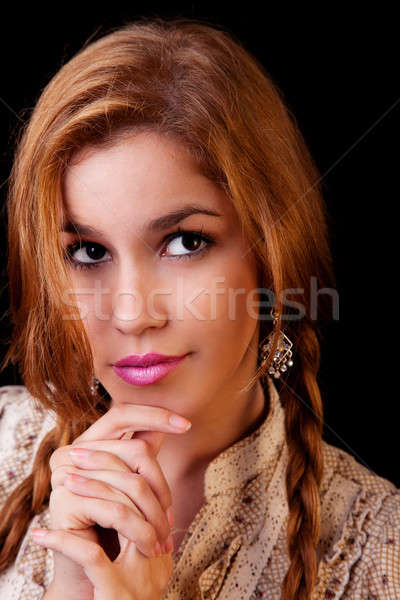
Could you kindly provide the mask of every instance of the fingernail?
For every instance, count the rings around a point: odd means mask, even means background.
[[[80,448],[76,448],[68,450],[72,459],[78,459],[82,458],[83,459],[88,458],[92,454],[92,450]]]
[[[34,537],[42,538],[42,537],[46,536],[47,532],[47,530],[39,529],[32,529],[31,531],[31,535]]]
[[[68,473],[66,479],[65,478],[65,483],[73,483],[74,481],[79,482],[87,482],[88,480],[88,478],[84,477],[74,473]]]
[[[188,430],[192,426],[191,422],[186,419],[185,418],[178,415],[171,415],[169,419],[169,421],[172,426],[182,430]]]
[[[173,528],[174,522],[174,516],[172,507],[169,507],[166,512],[167,518],[171,529]]]
[[[172,552],[174,548],[174,543],[173,539],[172,534],[170,534],[165,544],[167,552],[168,553]]]
[[[159,542],[157,541],[154,547],[154,551],[156,556],[160,555],[162,550],[161,551],[161,546]]]

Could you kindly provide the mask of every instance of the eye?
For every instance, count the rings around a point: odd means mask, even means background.
[[[161,255],[173,260],[188,259],[192,259],[204,254],[216,243],[215,239],[208,235],[203,233],[203,230],[184,230],[178,227],[178,230],[168,235],[164,242],[168,240],[167,248],[173,247],[169,254],[163,251]],[[86,240],[82,240],[66,247],[65,253],[67,261],[76,269],[87,269],[99,267],[109,261],[100,260],[107,251],[104,246],[98,243]],[[98,262],[84,262],[85,254],[91,259]],[[180,252],[181,248],[189,246],[189,252]],[[76,255],[82,254],[77,260]],[[200,246],[203,242],[203,247]]]
[[[203,233],[203,229],[199,230],[184,230],[179,227],[177,231],[169,235],[167,239],[169,239],[168,247],[172,246],[172,254],[171,258],[175,260],[184,259],[192,259],[208,251],[215,242],[215,239],[208,235]],[[185,246],[189,246],[189,253],[180,253],[179,250]],[[201,247],[201,243],[203,243],[204,247]],[[164,257],[165,253],[162,254]]]
[[[95,242],[91,242],[86,240],[82,240],[66,247],[66,258],[74,268],[81,269],[87,269],[100,266],[102,264],[107,261],[89,263],[91,262],[85,262],[80,258],[83,258],[85,253],[93,260],[98,260],[103,255],[105,250],[104,246]],[[77,260],[74,256],[81,253],[81,257]]]

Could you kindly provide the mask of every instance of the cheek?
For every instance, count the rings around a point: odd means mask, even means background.
[[[95,279],[90,279],[86,276],[73,273],[73,290],[69,295],[69,302],[71,306],[76,305],[83,325],[87,333],[91,338],[95,337],[96,333],[105,327],[110,321],[112,313],[112,295],[109,293],[99,293],[99,290],[109,288],[103,280],[99,277]]]
[[[256,303],[258,295],[254,291],[258,286],[258,274],[254,263],[250,260],[244,260],[237,250],[226,256],[203,272],[197,272],[195,278],[185,280],[186,298],[194,297],[194,291],[198,290],[199,294],[191,303],[194,315],[198,313],[201,317],[191,316],[198,322],[200,331],[220,335],[231,342],[241,334],[245,339],[253,333],[258,321],[258,311]]]

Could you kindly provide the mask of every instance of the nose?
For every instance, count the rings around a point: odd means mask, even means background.
[[[119,280],[119,283],[113,291],[112,314],[112,320],[113,326],[123,333],[139,335],[148,327],[155,327],[160,328],[164,326],[167,320],[166,312],[163,308],[163,297],[150,272],[147,269],[146,273],[132,275],[128,278],[124,277],[123,281]]]

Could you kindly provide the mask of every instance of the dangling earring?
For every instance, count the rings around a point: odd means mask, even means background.
[[[281,377],[281,372],[285,372],[287,368],[293,366],[291,347],[292,349],[293,344],[287,336],[280,329],[277,348],[273,358],[272,363],[268,371],[268,373],[276,378]],[[273,331],[258,345],[261,351],[261,367],[265,364],[268,358],[268,354],[272,347],[272,343]],[[275,329],[278,319],[279,313],[272,308],[270,313],[273,318],[273,328]]]
[[[92,383],[90,386],[91,394],[94,395],[98,392],[99,381],[93,374],[92,379]]]

